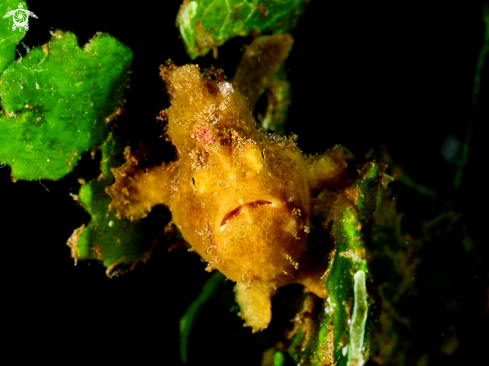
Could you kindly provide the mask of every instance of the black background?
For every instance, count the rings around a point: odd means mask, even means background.
[[[384,144],[395,160],[419,183],[438,191],[440,197],[436,207],[427,207],[423,199],[400,200],[406,230],[416,231],[416,224],[441,212],[444,200],[449,197],[455,166],[447,162],[439,152],[448,136],[464,141],[471,117],[471,99],[475,66],[483,35],[481,2],[396,2],[381,4],[343,2],[339,4],[318,0],[313,0],[293,32],[295,44],[286,63],[294,92],[286,130],[297,134],[299,147],[306,153],[321,152],[335,144],[345,144],[359,159],[376,144]],[[97,165],[85,154],[75,171],[59,182],[11,182],[9,167],[0,169],[2,274],[3,329],[19,360],[28,357],[53,361],[58,358],[69,362],[81,359],[136,362],[144,364],[157,360],[166,365],[178,365],[178,320],[208,276],[199,258],[181,249],[168,253],[164,242],[158,245],[151,260],[131,273],[110,280],[105,277],[104,268],[96,262],[73,264],[66,242],[73,230],[89,220],[89,215],[73,201],[69,194],[78,192],[77,177],[95,178]],[[174,22],[181,1],[151,1],[124,3],[117,1],[28,1],[28,6],[39,18],[30,20],[30,28],[23,42],[31,48],[48,42],[51,30],[60,29],[75,32],[81,46],[98,31],[110,33],[134,51],[130,89],[126,93],[127,109],[118,122],[130,145],[137,146],[139,135],[156,151],[147,164],[172,159],[173,149],[160,138],[161,126],[154,118],[168,103],[158,74],[160,65],[170,58],[178,65],[190,62]],[[487,240],[482,241],[487,213],[482,201],[485,189],[482,121],[487,121],[488,73],[486,68],[471,140],[469,161],[455,208],[462,213],[477,248],[472,256],[466,255],[457,239],[429,252],[422,265],[423,283],[419,296],[424,296],[410,317],[425,328],[424,344],[427,352],[436,356],[446,328],[454,322],[458,328],[459,348],[450,356],[439,356],[444,364],[469,364],[477,359],[487,336],[487,265],[483,260],[488,257]],[[197,325],[205,330],[191,337],[191,364],[236,365],[254,365],[259,363],[261,347],[267,347],[266,332],[254,338],[228,310],[225,302],[203,312]],[[210,54],[194,61],[203,67],[223,67],[226,77],[232,77],[240,58],[242,47],[252,38],[235,38],[219,48],[219,56],[214,60]],[[445,303],[453,298],[458,299],[458,308],[448,311]],[[158,208],[155,215],[164,214],[165,208]],[[25,48],[20,44],[19,52],[25,56]]]

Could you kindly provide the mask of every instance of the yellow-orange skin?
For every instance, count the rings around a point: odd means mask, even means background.
[[[162,69],[162,75],[167,85],[172,105],[167,110],[168,118],[167,135],[177,149],[178,159],[170,164],[144,170],[134,169],[138,162],[131,162],[128,154],[125,166],[114,170],[117,182],[107,190],[113,199],[112,206],[122,215],[133,218],[141,217],[157,203],[166,203],[172,214],[172,220],[188,243],[197,251],[208,264],[208,270],[217,269],[229,279],[237,282],[237,299],[247,324],[255,331],[265,328],[270,320],[270,298],[277,288],[292,283],[301,283],[319,296],[326,297],[326,292],[321,277],[325,270],[325,265],[312,269],[307,267],[311,261],[305,253],[313,202],[312,191],[335,185],[344,178],[348,161],[351,157],[345,149],[338,147],[319,157],[305,158],[292,140],[262,132],[257,129],[246,99],[228,81],[217,82],[204,78],[195,64],[180,67],[168,66]]]

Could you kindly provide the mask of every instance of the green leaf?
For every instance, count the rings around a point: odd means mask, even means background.
[[[180,319],[180,355],[183,362],[186,363],[188,359],[187,352],[190,333],[196,317],[201,307],[214,295],[224,282],[225,276],[219,272],[215,272],[205,283],[199,295],[190,305]]]
[[[188,53],[192,59],[205,55],[212,49],[217,57],[217,48],[231,38],[238,36],[246,36],[254,32],[264,32],[281,33],[289,31],[295,27],[297,20],[303,12],[309,0],[284,0],[280,1],[272,0],[185,0],[181,7],[177,19],[177,24]]]
[[[273,357],[273,366],[284,366],[285,362],[285,358],[284,354],[280,351],[276,351]]]
[[[314,308],[320,306],[319,317],[313,321],[305,321],[303,326],[298,328],[291,341],[289,352],[296,362],[306,365],[334,364],[339,365],[362,365],[368,357],[369,342],[368,335],[370,327],[367,321],[369,314],[369,298],[366,287],[366,280],[369,273],[366,257],[366,249],[364,239],[365,233],[364,226],[371,220],[377,194],[383,176],[384,166],[373,161],[365,164],[356,182],[339,194],[337,199],[333,204],[332,230],[334,239],[334,246],[325,276],[325,282],[328,295],[328,299],[320,301],[312,299],[310,295],[305,297],[302,307],[309,310],[303,312],[312,313]]]
[[[28,10],[25,1],[13,0],[3,0],[0,4],[0,73],[11,63],[15,60],[15,52],[17,44],[23,39],[26,33],[26,28],[17,28],[14,32],[13,27],[14,24],[12,15],[4,17],[6,14],[19,8],[19,4],[21,4],[23,9]]]
[[[119,166],[124,163],[124,159],[123,155],[124,147],[120,139],[116,138],[114,132],[110,132],[105,142],[100,146],[102,157],[100,165],[102,176],[107,180],[108,184],[112,184],[114,181],[114,177],[111,169]]]
[[[334,337],[334,360],[337,365],[360,365],[364,363],[363,352],[368,340],[367,336],[366,319],[368,311],[368,306],[366,288],[366,276],[368,272],[363,227],[371,219],[384,168],[376,162],[365,163],[359,178],[347,194],[354,197],[351,205],[347,206],[346,201],[340,200],[336,202],[337,207],[343,207],[336,216],[333,223],[333,233],[335,241],[335,256],[332,263],[330,275],[326,277],[326,287],[330,296],[328,300],[330,307],[325,318],[332,317],[332,321]]]
[[[82,153],[103,143],[108,133],[108,122],[120,113],[124,101],[123,95],[128,83],[128,74],[132,58],[132,51],[113,37],[99,33],[81,49],[78,45],[76,37],[71,33],[56,31],[48,44],[34,49],[19,62],[12,63],[1,76],[0,90],[4,112],[0,117],[0,162],[11,165],[13,178],[26,180],[49,179],[59,179],[72,170]]]
[[[83,226],[76,230],[67,243],[72,249],[72,257],[76,260],[99,259],[107,269],[107,275],[111,276],[116,273],[124,272],[133,268],[138,261],[145,262],[151,254],[153,238],[149,236],[144,220],[132,222],[126,219],[118,219],[114,211],[107,211],[112,198],[105,194],[106,180],[94,180],[81,187],[79,194],[79,201],[91,216],[91,220],[87,226]]]
[[[102,155],[101,166],[102,174],[99,178],[81,186],[77,199],[91,216],[91,220],[87,226],[83,226],[75,230],[68,242],[72,250],[72,257],[76,260],[99,259],[107,269],[107,274],[110,278],[115,273],[122,273],[132,269],[139,262],[145,262],[151,254],[156,232],[148,219],[133,221],[124,218],[118,219],[115,212],[107,210],[112,198],[105,193],[105,188],[114,181],[110,168],[119,165],[123,160],[123,146],[116,138],[112,131],[101,147]]]

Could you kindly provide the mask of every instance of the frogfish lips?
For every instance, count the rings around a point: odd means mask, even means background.
[[[225,214],[221,222],[221,228],[225,225],[231,220],[235,218],[245,212],[251,210],[255,209],[261,206],[268,205],[272,205],[274,204],[270,201],[266,200],[257,200],[255,201],[242,204],[234,209]]]

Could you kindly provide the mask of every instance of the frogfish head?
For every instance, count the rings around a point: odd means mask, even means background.
[[[232,281],[251,282],[256,280],[278,286],[294,282],[294,274],[297,270],[300,258],[305,248],[309,223],[311,193],[306,177],[304,160],[293,139],[289,139],[268,134],[258,129],[244,97],[227,81],[216,82],[202,77],[197,66],[189,65],[179,68],[164,70],[172,104],[168,111],[169,119],[167,133],[178,150],[181,171],[176,194],[170,206],[173,220],[181,230],[183,236],[212,267],[221,271]]]

